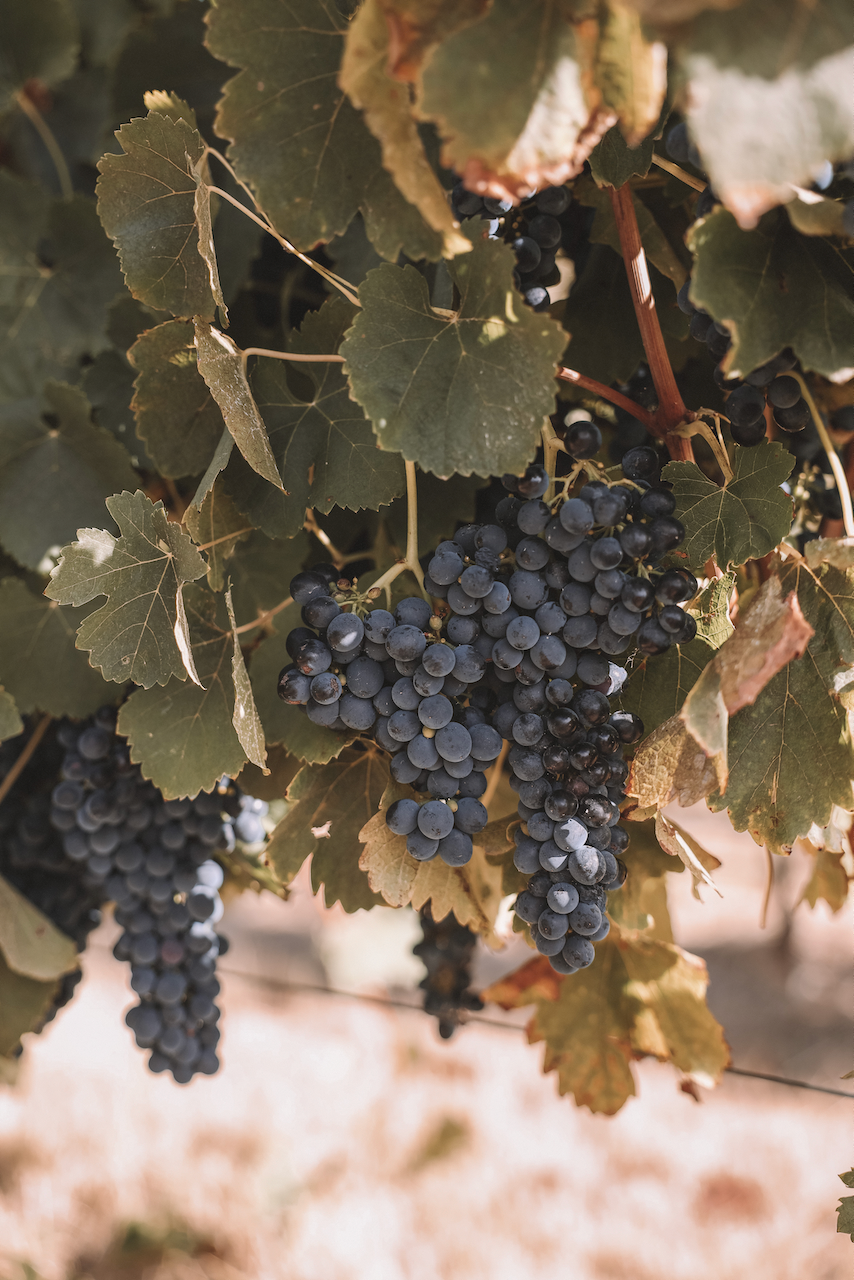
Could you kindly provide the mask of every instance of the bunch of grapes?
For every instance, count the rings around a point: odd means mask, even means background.
[[[97,886],[104,899],[115,902],[115,918],[124,930],[113,951],[117,959],[131,962],[131,986],[140,999],[125,1017],[140,1047],[152,1050],[148,1065],[153,1072],[170,1071],[177,1082],[186,1084],[195,1073],[212,1074],[219,1068],[216,1047],[219,1038],[216,963],[226,944],[214,928],[223,911],[218,892],[224,875],[213,850],[234,845],[234,832],[222,813],[229,801],[235,807],[236,796],[217,793],[168,802],[131,762],[125,741],[117,736],[114,708],[103,708],[90,721],[61,723],[56,734],[64,750],[59,780],[51,794],[50,824],[59,835],[66,860],[82,869],[84,882]]]
[[[622,467],[629,484],[586,483],[576,497],[544,503],[549,477],[537,463],[522,478],[504,477],[507,494],[497,505],[494,524],[464,526],[438,547],[426,566],[425,587],[435,603],[407,597],[394,610],[375,609],[360,618],[344,594],[333,595],[328,574],[309,569],[291,582],[291,594],[302,606],[304,624],[290,633],[285,643],[292,662],[279,674],[279,696],[333,730],[370,734],[391,756],[391,775],[414,792],[390,805],[385,820],[419,862],[438,857],[457,867],[471,859],[474,836],[486,823],[484,770],[501,754],[502,739],[511,743],[508,759],[523,825],[516,834],[516,867],[532,878],[518,908],[537,946],[560,972],[571,973],[593,959],[586,939],[603,934],[604,889],[620,888],[626,873],[618,858],[627,845],[627,834],[616,825],[628,770],[621,748],[638,740],[643,727],[634,716],[610,710],[627,670],[611,660],[634,649],[651,656],[693,639],[697,624],[682,606],[696,594],[697,580],[685,570],[656,568],[661,558],[684,538],[671,493],[657,483],[660,463],[654,450],[641,446],[626,453]]]
[[[579,221],[587,221],[579,206],[573,206],[570,192],[566,186],[546,187],[515,208],[510,200],[482,197],[458,183],[451,192],[451,203],[455,216],[461,220],[478,216],[487,221],[490,238],[501,238],[512,248],[516,258],[514,281],[526,303],[536,311],[546,310],[550,304],[549,288],[559,283],[561,274],[555,258],[561,248],[572,250],[578,238]]]
[[[90,933],[101,922],[101,910],[105,897],[102,886],[89,878],[82,867],[65,856],[60,837],[49,821],[49,795],[57,775],[61,753],[53,730],[49,729],[0,806],[0,874],[75,942],[79,953],[84,950]],[[43,1020],[43,1027],[70,1001],[83,975],[79,967],[62,976],[52,1003]],[[27,744],[29,733],[25,732],[0,744],[0,782],[6,777]]]
[[[420,958],[428,973],[419,985],[425,992],[423,1006],[425,1012],[437,1018],[439,1034],[444,1039],[450,1039],[459,1025],[464,1022],[467,1013],[481,1011],[484,1002],[471,988],[471,964],[477,939],[475,934],[467,927],[459,923],[453,913],[449,913],[443,920],[436,923],[427,904],[419,913],[423,937],[413,948],[413,953]]]

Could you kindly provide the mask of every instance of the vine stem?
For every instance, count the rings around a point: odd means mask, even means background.
[[[227,192],[214,185],[208,185],[207,190],[225,200],[242,212],[276,240],[286,251],[293,254],[337,289],[355,306],[361,306],[358,298],[341,279],[318,263],[313,261],[277,232],[266,217],[260,217],[245,205]],[[211,152],[221,159],[217,153]]]
[[[17,104],[33,125],[49,154],[57,175],[62,198],[69,199],[73,197],[73,184],[66,160],[52,131],[36,106],[22,89],[16,96]]]
[[[854,538],[854,513],[848,481],[841,461],[810,391],[802,375],[793,371],[792,375],[800,385],[801,393],[808,405],[816,429],[826,453],[837,485],[843,512],[843,520],[846,536]]]
[[[344,357],[339,355],[307,354],[277,351],[276,350],[253,347],[242,349],[242,358],[253,355],[278,359],[306,362],[344,362]]]
[[[689,439],[672,434],[690,416],[677,387],[666,349],[656,310],[645,253],[642,244],[630,185],[625,183],[621,188],[608,188],[621,245],[628,281],[645,353],[658,397],[659,406],[654,418],[673,460],[694,461],[693,450]]]
[[[259,613],[254,621],[244,624],[239,627],[235,628],[233,634],[238,635],[267,625],[270,620],[280,612],[293,603],[292,597],[288,597],[271,609]]]
[[[652,434],[660,436],[662,432],[652,414],[647,410],[618,391],[567,367],[560,367],[557,374],[558,378],[585,389],[623,409],[643,423]]]
[[[487,810],[495,796],[500,781],[503,765],[509,753],[511,743],[506,739],[502,745],[500,753],[490,771],[487,788],[481,801]]]
[[[374,582],[368,590],[372,592],[386,588],[403,572],[408,569],[412,572],[418,582],[423,598],[429,602],[429,596],[424,587],[424,575],[419,562],[418,552],[417,501],[416,468],[414,462],[404,460],[407,488],[407,544],[404,558],[399,560]]]
[[[39,722],[13,765],[0,784],[0,802],[3,801],[28,763],[45,733],[53,718],[47,713]]]
[[[555,495],[556,489],[556,467],[558,455],[561,451],[561,442],[550,422],[548,420],[541,429],[544,457],[544,463],[549,479],[549,488],[546,498],[546,502],[551,502]]]
[[[652,162],[663,170],[697,191],[702,192],[706,189],[704,183],[690,174],[678,165],[668,159],[653,153]]]

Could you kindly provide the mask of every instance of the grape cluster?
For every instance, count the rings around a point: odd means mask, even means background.
[[[101,910],[105,897],[102,886],[88,878],[83,867],[66,857],[60,837],[48,819],[50,790],[56,778],[61,752],[51,729],[37,746],[26,767],[0,805],[0,874],[68,936],[74,941],[79,952],[84,951],[90,932],[101,922]],[[75,968],[60,979],[54,999],[42,1022],[43,1027],[70,1001],[82,976],[81,969]],[[27,744],[29,733],[25,732],[0,744],[0,781],[5,778]]]
[[[115,709],[104,708],[88,721],[60,723],[56,736],[64,751],[58,781],[50,794],[49,824],[60,840],[65,861],[81,871],[83,884],[115,904],[115,918],[124,930],[113,951],[117,959],[131,962],[131,986],[140,999],[125,1017],[140,1047],[152,1050],[148,1066],[155,1072],[169,1070],[178,1083],[187,1083],[195,1073],[212,1074],[218,1069],[219,1011],[214,1001],[220,990],[215,972],[217,959],[227,945],[214,929],[223,911],[218,892],[224,872],[212,855],[217,848],[234,847],[235,832],[222,813],[228,803],[237,808],[238,798],[218,793],[168,802],[131,762],[125,741],[117,735]]]
[[[472,838],[487,822],[484,769],[501,754],[502,739],[511,743],[508,760],[524,826],[517,834],[516,868],[535,878],[520,900],[522,918],[533,927],[534,942],[561,972],[572,972],[593,958],[585,938],[601,935],[604,888],[619,888],[626,873],[617,860],[628,839],[616,824],[628,770],[621,748],[638,740],[643,726],[627,713],[611,714],[609,698],[620,690],[627,670],[610,659],[636,648],[651,656],[694,638],[697,624],[682,606],[696,594],[697,581],[686,569],[658,569],[661,557],[681,543],[685,530],[673,516],[674,498],[658,481],[659,461],[655,451],[642,445],[626,453],[622,470],[630,485],[591,480],[574,497],[545,504],[548,476],[536,463],[521,477],[505,476],[506,496],[497,503],[494,523],[465,526],[439,545],[426,566],[425,585],[435,604],[408,597],[392,613],[380,608],[359,617],[344,594],[333,595],[328,574],[308,569],[291,582],[291,594],[302,607],[303,622],[285,640],[292,661],[279,675],[278,694],[330,729],[370,734],[392,756],[391,773],[415,792],[389,806],[385,821],[419,862],[439,856],[451,866],[462,866],[472,857]]]
[[[413,948],[413,953],[420,958],[428,973],[419,985],[424,991],[423,1007],[425,1012],[437,1018],[439,1034],[444,1039],[450,1039],[460,1024],[464,1022],[467,1013],[481,1011],[484,1002],[470,988],[472,959],[477,940],[475,934],[467,927],[459,923],[451,911],[441,922],[434,921],[428,904],[419,912],[423,937]]]
[[[510,200],[484,197],[466,190],[459,182],[451,192],[451,204],[456,217],[461,220],[478,216],[487,221],[490,238],[503,238],[513,250],[516,260],[514,282],[528,305],[536,311],[546,310],[550,304],[549,288],[559,283],[561,275],[556,259],[556,252],[571,239],[576,219],[570,214],[571,194],[565,186],[543,188],[516,208]]]
[[[488,691],[474,692],[486,673],[487,655],[466,638],[480,633],[480,627],[462,614],[449,616],[446,627],[423,598],[405,598],[392,612],[375,608],[363,618],[346,610],[330,595],[324,575],[312,569],[294,577],[289,588],[308,625],[291,631],[285,645],[293,661],[279,674],[278,693],[287,703],[304,706],[310,719],[334,730],[370,733],[391,758],[391,772],[396,781],[434,797],[425,801],[403,798],[387,810],[387,823],[395,834],[407,835],[407,850],[420,861],[438,856],[451,866],[465,865],[473,854],[472,836],[484,828],[488,816],[478,798],[487,789],[483,771],[501,754],[501,736],[488,724]]]

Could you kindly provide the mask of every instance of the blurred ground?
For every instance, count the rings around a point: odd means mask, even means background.
[[[564,1280],[845,1280],[852,1275],[852,1243],[834,1232],[838,1174],[854,1161],[849,1101],[731,1076],[700,1105],[679,1092],[674,1071],[649,1061],[638,1068],[639,1095],[614,1119],[591,1116],[557,1095],[553,1079],[540,1074],[542,1050],[511,1029],[470,1025],[443,1044],[423,1014],[336,996],[284,991],[275,982],[318,984],[410,1000],[422,970],[407,952],[418,932],[410,912],[324,912],[302,881],[288,903],[245,897],[228,908],[225,924],[234,944],[224,962],[224,1072],[185,1089],[147,1073],[121,1018],[129,1003],[126,971],[108,954],[115,928],[107,923],[95,936],[81,993],[42,1037],[30,1039],[18,1089],[0,1089],[0,1277],[4,1280],[364,1280],[516,1280],[534,1268]],[[837,1086],[851,1060],[852,915],[792,908],[808,872],[805,858],[780,863],[767,931],[757,927],[765,882],[765,854],[701,808],[678,816],[725,864],[714,876],[726,896],[696,903],[686,875],[669,877],[677,941],[708,959],[711,1006],[727,1029],[736,1065]],[[478,956],[479,984],[515,967],[530,954],[519,942],[499,956]]]

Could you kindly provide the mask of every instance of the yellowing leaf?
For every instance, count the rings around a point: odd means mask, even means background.
[[[408,86],[386,73],[390,54],[389,30],[384,9],[378,0],[365,0],[349,26],[339,81],[355,107],[362,109],[365,122],[382,146],[383,163],[405,198],[417,207],[429,225],[443,236],[445,257],[470,251],[472,244],[459,232],[445,193],[427,159],[411,110]]]
[[[8,967],[16,973],[43,982],[56,979],[78,967],[78,952],[73,940],[60,931],[41,911],[4,878],[0,875],[0,947]]]
[[[727,761],[724,753],[716,754],[710,759],[678,716],[674,716],[654,730],[642,743],[636,752],[631,769],[628,789],[643,808],[662,808],[675,798],[682,807],[688,807],[716,791],[725,789],[727,777]]]

